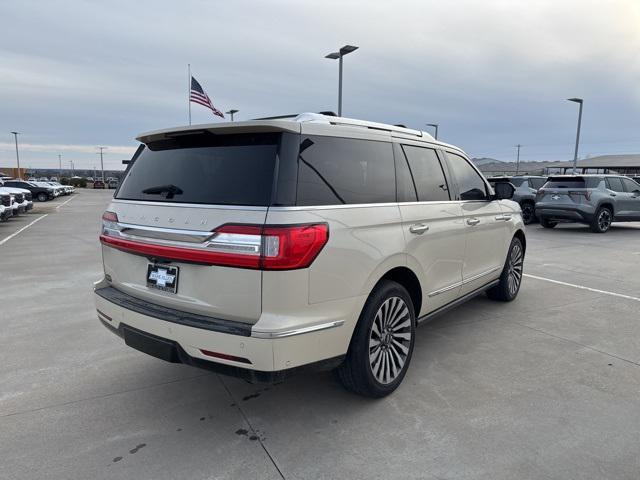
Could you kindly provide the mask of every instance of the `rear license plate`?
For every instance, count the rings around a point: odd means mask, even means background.
[[[177,292],[179,268],[175,266],[167,266],[163,265],[149,264],[148,267],[146,281],[148,287],[158,289],[166,292],[175,293]]]

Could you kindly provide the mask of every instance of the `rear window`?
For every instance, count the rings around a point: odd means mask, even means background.
[[[546,178],[529,178],[530,186],[531,184],[532,188],[537,189],[541,188],[546,182]]]
[[[553,188],[597,188],[602,179],[597,177],[590,178],[576,177],[550,177],[543,187],[544,189]]]
[[[221,135],[201,133],[178,137],[150,144],[140,152],[131,165],[116,195],[116,199],[185,203],[227,205],[266,206],[270,205],[280,133]]]

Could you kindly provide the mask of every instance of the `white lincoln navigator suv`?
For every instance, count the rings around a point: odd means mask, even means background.
[[[146,133],[137,138],[141,143],[103,219],[101,238],[105,277],[94,285],[98,319],[131,347],[170,362],[180,362],[255,381],[275,382],[303,368],[334,368],[345,387],[361,395],[380,397],[390,393],[401,383],[411,360],[417,325],[484,291],[495,300],[514,300],[521,284],[526,241],[520,207],[509,199],[515,190],[510,183],[498,183],[492,188],[460,149],[434,140],[428,133],[400,127],[318,114],[305,114],[284,118],[174,128]]]

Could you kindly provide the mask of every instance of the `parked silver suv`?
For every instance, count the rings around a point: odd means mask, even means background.
[[[522,217],[525,225],[532,223],[536,220],[535,211],[535,204],[537,192],[547,181],[547,176],[531,176],[519,175],[510,177],[504,176],[487,178],[492,185],[498,182],[509,182],[513,184],[516,189],[512,199],[520,205],[522,212]]]
[[[382,124],[315,114],[302,114],[294,118],[200,125],[146,133],[104,217],[101,237],[105,277],[94,286],[98,318],[129,346],[171,362],[181,362],[256,381],[278,381],[302,367],[336,368],[344,386],[364,396],[381,397],[393,391],[404,377],[413,353],[416,325],[480,293],[502,301],[514,300],[521,284],[526,240],[519,206],[510,200],[514,187],[508,183],[496,183],[497,194],[459,148],[436,141],[424,132]]]
[[[540,220],[541,225],[546,228],[553,228],[560,222],[576,222],[588,224],[593,232],[604,233],[610,228],[612,222],[635,221],[640,221],[640,185],[627,177],[615,175],[561,175],[549,177],[547,182],[538,192],[536,206],[536,214]]]

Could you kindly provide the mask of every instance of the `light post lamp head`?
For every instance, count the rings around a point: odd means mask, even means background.
[[[574,98],[576,97],[567,99],[569,101],[581,104],[583,103],[583,99],[581,98]]]
[[[329,54],[326,55],[325,58],[332,59],[339,59],[345,55],[346,55],[358,49],[359,47],[351,45],[346,45],[342,47],[341,47],[338,52],[333,52]]]

